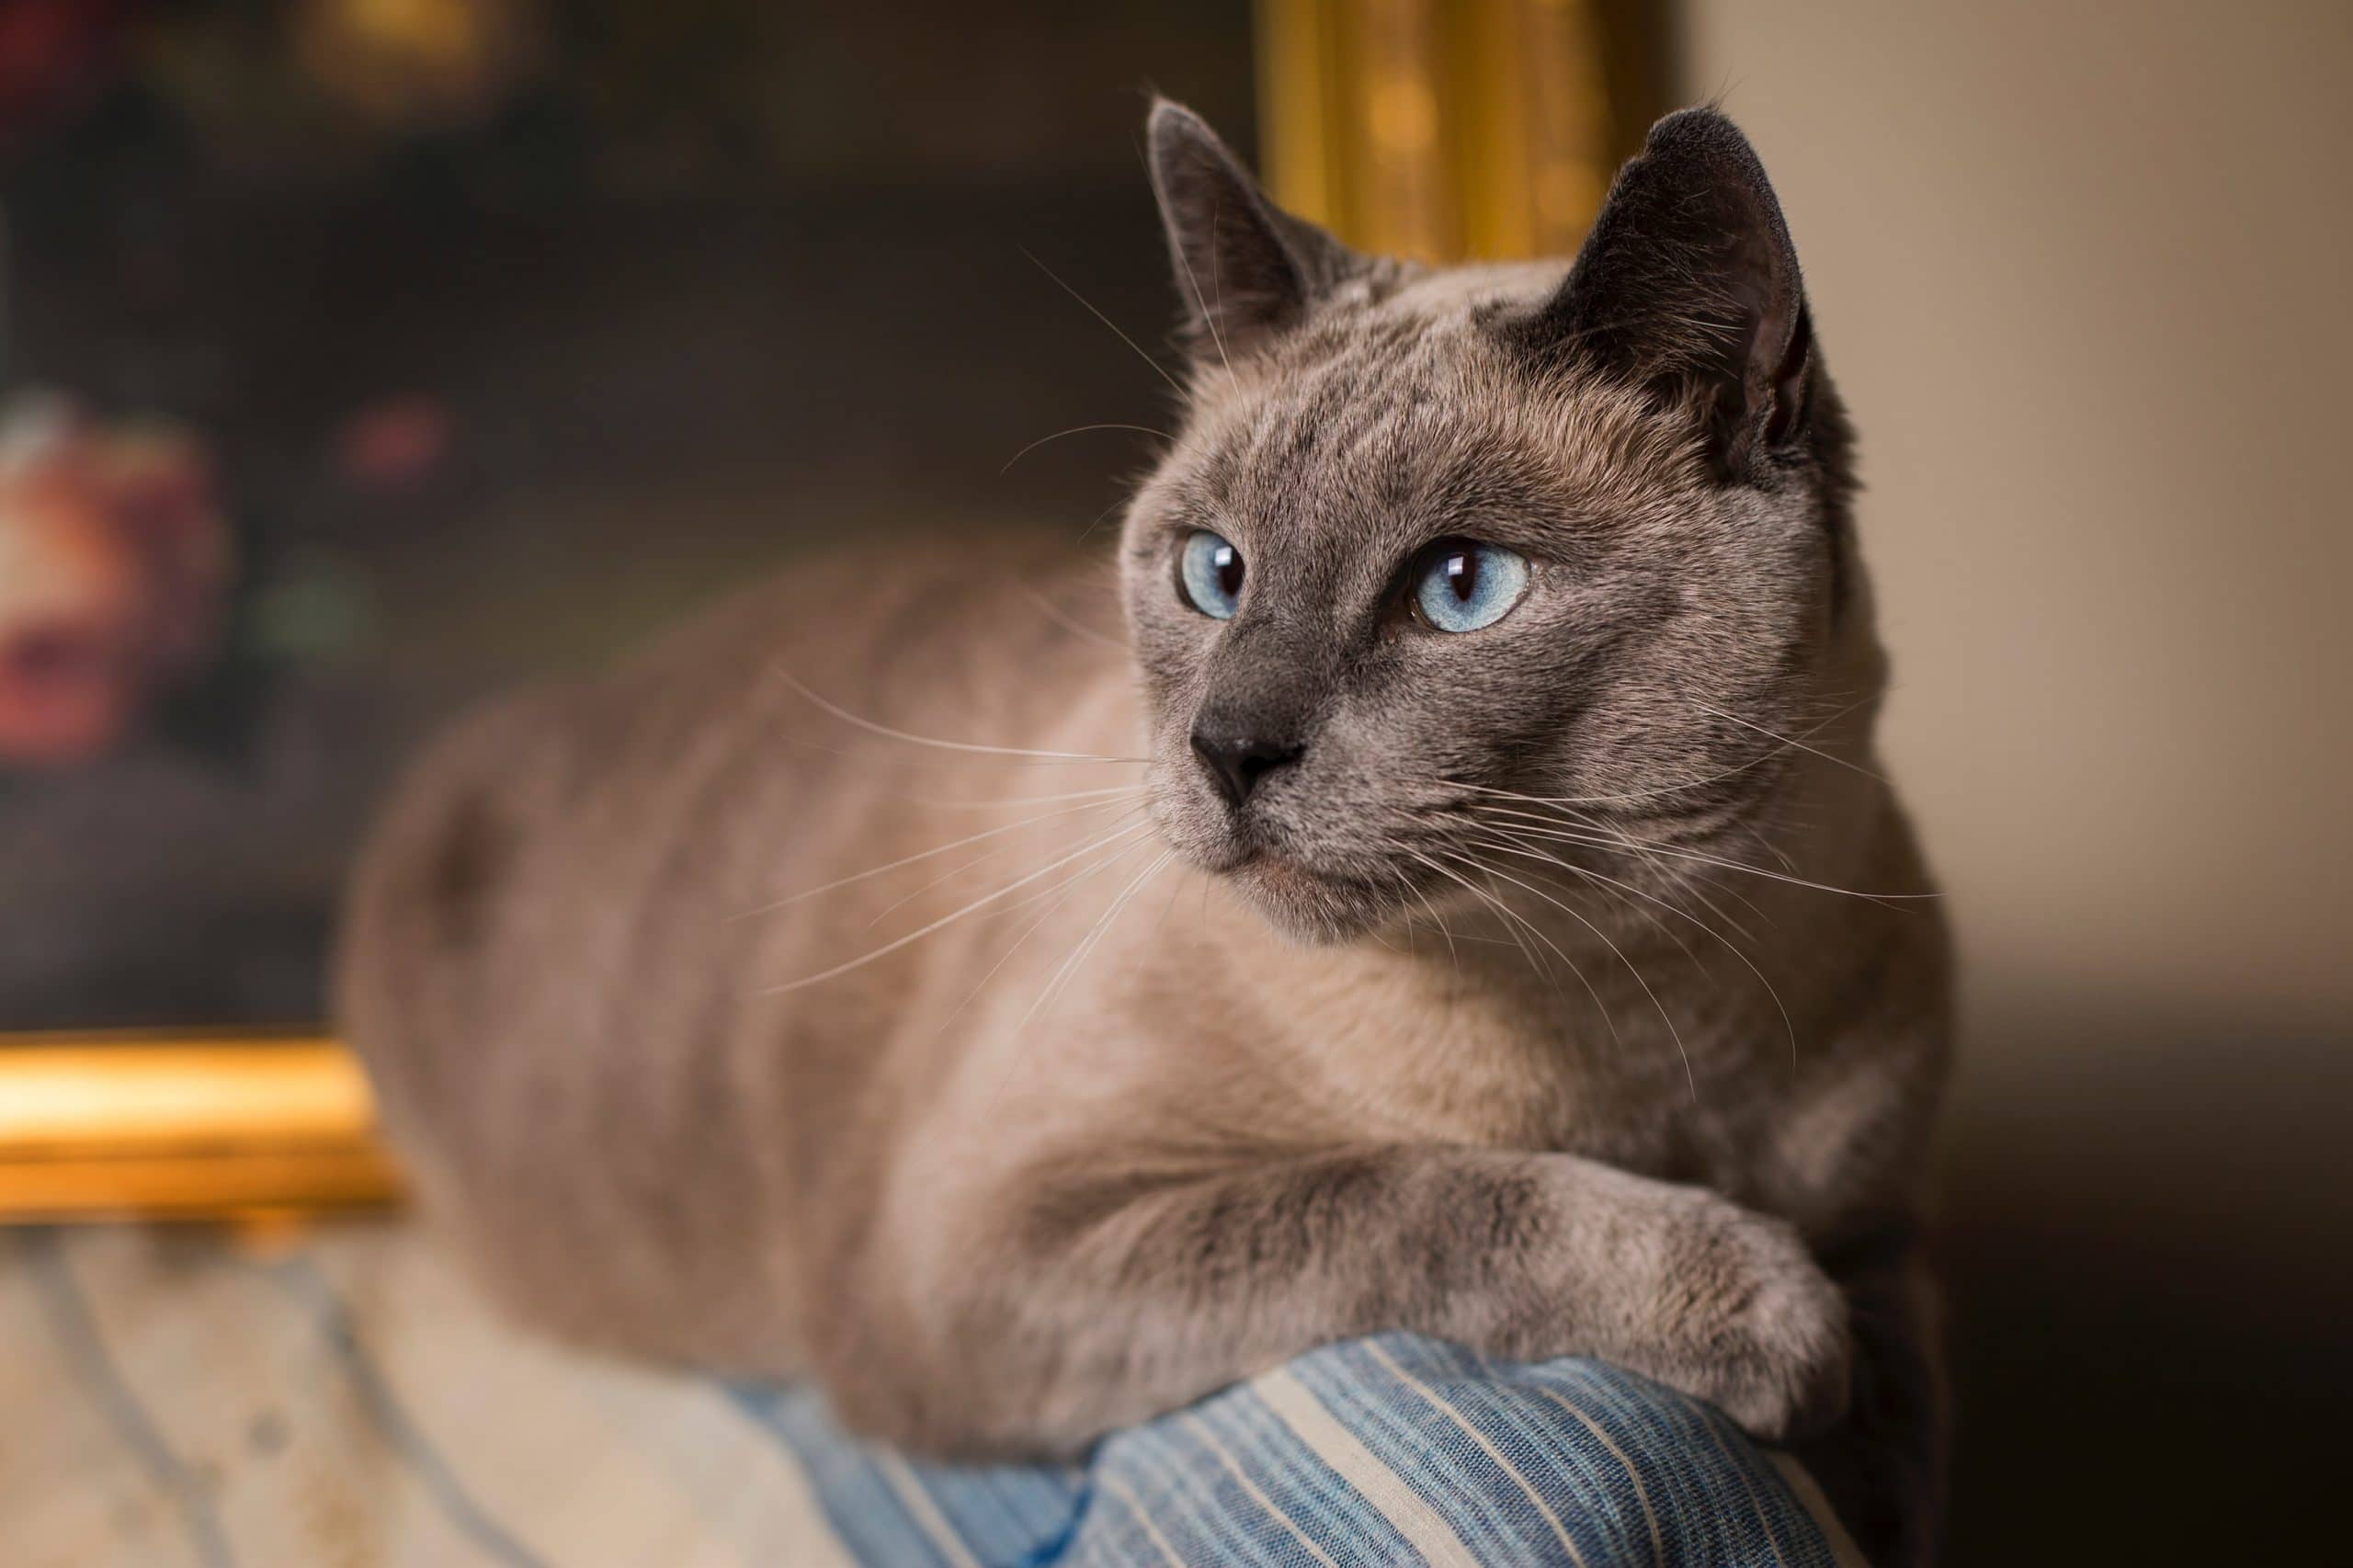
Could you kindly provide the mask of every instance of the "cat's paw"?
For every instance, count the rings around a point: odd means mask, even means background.
[[[1815,1263],[1798,1233],[1783,1221],[1749,1211],[1709,1194],[1694,1194],[1667,1233],[1652,1341],[1634,1359],[1638,1369],[1715,1405],[1760,1439],[1780,1441],[1822,1430],[1845,1415],[1848,1403],[1852,1347],[1845,1296]]]

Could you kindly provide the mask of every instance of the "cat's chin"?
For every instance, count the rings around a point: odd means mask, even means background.
[[[1358,938],[1379,927],[1391,914],[1385,901],[1369,888],[1309,869],[1287,859],[1259,853],[1226,869],[1223,873],[1251,908],[1283,938],[1302,946],[1334,946]]]

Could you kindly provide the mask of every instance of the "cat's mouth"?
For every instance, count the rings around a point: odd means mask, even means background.
[[[1256,802],[1239,812],[1205,798],[1188,768],[1177,787],[1157,797],[1153,809],[1170,846],[1195,868],[1226,882],[1278,932],[1295,940],[1319,944],[1347,939],[1380,924],[1394,906],[1398,879],[1367,875],[1350,848],[1268,812]]]

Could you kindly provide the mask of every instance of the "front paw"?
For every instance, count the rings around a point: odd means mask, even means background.
[[[1840,1419],[1847,1410],[1852,1348],[1845,1297],[1817,1265],[1794,1230],[1783,1221],[1749,1211],[1707,1193],[1693,1193],[1668,1225],[1652,1316],[1628,1361],[1639,1370],[1714,1404],[1760,1440],[1781,1441],[1820,1431]]]

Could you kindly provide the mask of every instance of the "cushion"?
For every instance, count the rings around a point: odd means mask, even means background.
[[[1004,1568],[1035,1564],[1848,1564],[1859,1562],[1805,1472],[1695,1401],[1599,1361],[1497,1364],[1445,1344],[1394,1334],[1327,1347],[1098,1445],[1082,1465],[955,1468],[917,1462],[844,1433],[814,1389],[748,1387],[618,1364],[524,1335],[493,1313],[438,1250],[404,1226],[381,1223],[322,1229],[258,1251],[210,1232],[118,1228],[0,1233],[0,1528],[13,1561],[129,1563],[698,1564]]]

